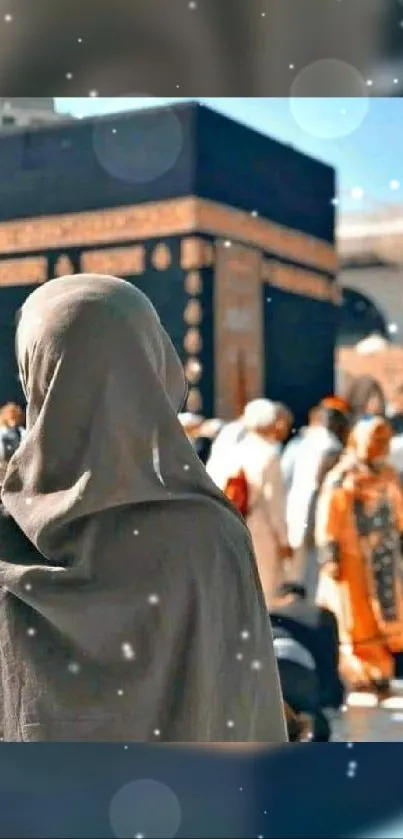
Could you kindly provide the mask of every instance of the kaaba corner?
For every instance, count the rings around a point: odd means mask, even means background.
[[[309,408],[333,389],[335,343],[340,299],[334,229],[335,172],[332,168],[195,103],[180,104],[174,106],[63,123],[0,135],[0,402],[21,398],[14,356],[15,319],[18,309],[35,286],[51,278],[78,272],[112,274],[133,282],[151,298],[184,363],[189,383],[188,408],[209,416],[232,417],[238,409],[241,368],[244,384],[244,400],[265,394],[292,406],[298,424],[303,421]]]

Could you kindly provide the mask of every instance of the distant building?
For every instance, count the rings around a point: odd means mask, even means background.
[[[338,233],[338,249],[340,265],[339,282],[342,287],[343,297],[342,315],[338,339],[339,346],[337,367],[339,387],[343,388],[343,382],[357,375],[373,375],[380,381],[389,397],[395,388],[403,382],[403,206],[394,205],[374,214],[355,213],[343,218]]]
[[[338,249],[340,264],[339,279],[344,291],[345,304],[339,342],[344,345],[352,344],[376,332],[388,337],[394,343],[403,344],[403,206],[396,205],[382,209],[378,214],[352,214],[343,219],[338,232]]]
[[[53,98],[34,98],[0,98],[0,131],[4,131],[11,128],[17,127],[21,128],[39,126],[47,124],[66,120],[66,116],[58,114],[55,109],[55,102]]]

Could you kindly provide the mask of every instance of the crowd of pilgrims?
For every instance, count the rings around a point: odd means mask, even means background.
[[[356,378],[345,395],[325,398],[310,411],[307,425],[296,432],[292,413],[286,406],[267,399],[257,399],[247,404],[239,419],[226,423],[187,413],[180,415],[180,421],[215,483],[244,516],[251,534],[261,583],[271,622],[290,739],[330,740],[332,715],[343,707],[349,692],[372,692],[380,701],[390,696],[392,680],[402,674],[403,644],[403,479],[403,387],[398,389],[388,405],[380,385],[370,377]]]
[[[245,406],[240,417],[227,423],[179,413],[187,393],[183,366],[150,301],[131,284],[109,276],[81,275],[58,278],[34,290],[20,312],[16,340],[18,369],[27,404],[27,431],[22,409],[10,403],[0,411],[0,684],[3,738],[6,742],[79,741],[283,744],[288,740],[331,740],[331,717],[343,707],[348,691],[371,691],[380,702],[389,696],[403,661],[403,491],[403,387],[388,406],[376,380],[357,378],[344,396],[328,396],[310,410],[307,427],[296,430],[290,409],[269,399],[256,399]]]

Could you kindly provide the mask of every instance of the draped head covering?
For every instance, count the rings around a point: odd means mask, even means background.
[[[254,399],[246,405],[243,416],[244,423],[247,429],[251,431],[255,431],[267,428],[273,425],[277,418],[278,413],[277,404],[268,399]]]
[[[29,539],[47,558],[64,563],[74,562],[80,552],[90,518],[112,508],[128,504],[137,505],[152,501],[167,501],[204,494],[225,503],[206,474],[183,431],[177,417],[186,393],[186,384],[182,366],[153,306],[143,294],[129,283],[107,276],[77,275],[58,278],[34,291],[23,306],[17,333],[17,354],[20,377],[27,401],[27,435],[9,465],[2,493],[2,503]]]
[[[381,417],[370,417],[358,420],[352,430],[348,439],[347,450],[353,453],[359,462],[370,464],[379,460],[388,458],[392,436],[392,430],[388,421]]]

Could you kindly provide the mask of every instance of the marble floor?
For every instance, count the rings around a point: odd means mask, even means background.
[[[332,740],[336,742],[403,742],[403,682],[394,682],[393,697],[379,704],[371,694],[354,694],[350,695],[348,703],[340,714],[335,717],[332,725],[333,735]]]

